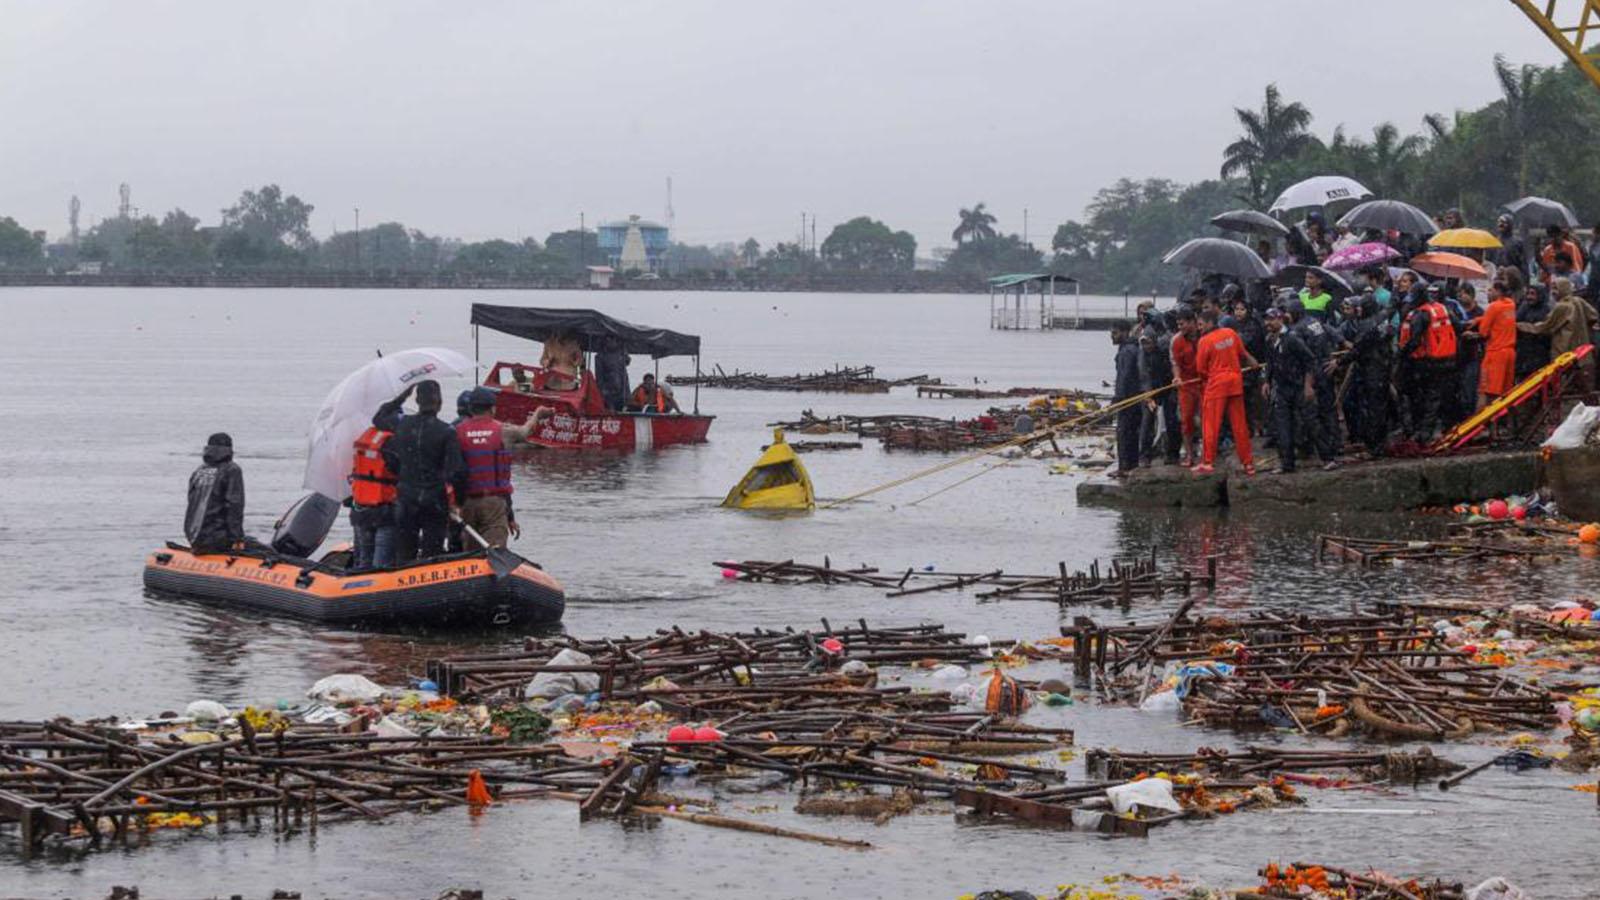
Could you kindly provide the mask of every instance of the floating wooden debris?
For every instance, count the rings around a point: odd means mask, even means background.
[[[270,813],[274,831],[315,830],[320,822],[353,818],[376,819],[404,811],[473,803],[474,787],[485,798],[588,788],[595,783],[602,764],[570,759],[555,745],[518,745],[498,736],[393,737],[276,719],[271,731],[256,732],[246,719],[237,738],[199,731],[205,742],[191,743],[174,735],[140,734],[97,723],[62,721],[0,723],[0,822],[17,824],[24,853],[36,852],[49,837],[85,841],[97,847],[107,840],[122,843],[160,828],[256,826]]]
[[[859,450],[864,446],[860,441],[790,441],[789,446],[795,453],[804,453],[820,451]],[[763,450],[767,449],[772,445],[763,445]]]
[[[446,695],[486,698],[508,693],[516,697],[541,673],[596,675],[602,699],[655,699],[667,708],[710,714],[724,704],[759,701],[773,710],[811,704],[907,706],[926,702],[906,688],[875,689],[865,679],[857,689],[843,684],[828,670],[844,657],[866,663],[909,663],[930,658],[959,664],[986,660],[991,645],[968,643],[964,635],[945,631],[938,625],[877,628],[860,621],[857,627],[835,629],[824,620],[819,631],[688,632],[677,629],[657,631],[653,636],[581,640],[567,636],[527,640],[520,652],[475,654],[428,660],[427,673]],[[588,663],[552,662],[567,649],[583,655]],[[838,652],[829,652],[822,644],[830,639],[839,642]]]
[[[817,373],[780,376],[735,371],[729,375],[718,365],[713,373],[702,373],[697,376],[668,375],[666,380],[673,385],[710,387],[742,390],[811,391],[857,393],[885,393],[895,386],[938,384],[940,380],[924,375],[895,380],[888,380],[875,377],[875,368],[871,366],[855,367],[836,367],[832,370]]]
[[[1524,547],[1459,540],[1440,541],[1375,539],[1328,535],[1318,535],[1317,557],[1319,562],[1330,557],[1368,567],[1379,564],[1399,562],[1422,562],[1450,565],[1475,562],[1493,558],[1509,559],[1530,563],[1547,553]]]
[[[1261,612],[1242,619],[1188,616],[1192,602],[1186,602],[1165,622],[1141,625],[1100,626],[1082,616],[1060,630],[1074,641],[1074,674],[1092,681],[1107,698],[1143,702],[1153,691],[1172,690],[1186,717],[1214,726],[1237,728],[1285,727],[1336,737],[1357,728],[1386,737],[1416,740],[1458,739],[1478,729],[1546,729],[1559,723],[1551,693],[1489,664],[1478,663],[1471,652],[1447,646],[1425,619],[1413,611],[1313,618]]]
[[[1059,398],[1069,401],[1079,400],[1093,402],[1109,399],[1109,395],[1095,393],[1078,389],[1030,387],[1016,387],[1000,390],[939,384],[918,385],[917,392],[919,397],[946,399],[993,399],[1039,397],[1047,398],[1053,401]]]
[[[1351,753],[1248,748],[1245,753],[1230,756],[1226,751],[1204,749],[1190,754],[1125,754],[1119,751],[1092,749],[1087,752],[1089,775],[1101,781],[1036,789],[1000,790],[990,786],[956,789],[954,801],[984,816],[1001,815],[1026,823],[1064,825],[1111,834],[1143,836],[1157,826],[1184,819],[1209,818],[1253,808],[1303,803],[1295,787],[1302,785],[1316,787],[1350,783],[1388,782],[1415,785],[1440,773],[1456,771],[1462,767],[1436,757],[1425,749],[1416,753]],[[1111,798],[1118,791],[1152,800],[1152,805],[1135,800],[1131,809],[1118,809]],[[1156,789],[1141,795],[1132,786],[1146,781]]]
[[[1098,603],[1102,605],[1129,604],[1136,598],[1160,598],[1169,594],[1187,596],[1196,588],[1212,589],[1216,585],[1218,558],[1208,556],[1203,576],[1187,571],[1159,572],[1153,551],[1148,558],[1112,561],[1103,567],[1097,559],[1084,571],[1069,571],[1064,561],[1059,563],[1055,574],[1012,574],[1000,569],[982,572],[951,572],[910,569],[897,573],[886,573],[874,567],[835,569],[827,557],[821,566],[788,560],[777,562],[756,560],[715,562],[714,566],[737,574],[738,580],[782,584],[860,584],[887,589],[888,598],[955,590],[978,589],[974,595],[981,600],[1051,600],[1063,605]]]

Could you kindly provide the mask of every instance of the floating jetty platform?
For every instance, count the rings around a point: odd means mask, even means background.
[[[1124,480],[1095,477],[1077,486],[1079,504],[1121,507],[1184,507],[1203,508],[1270,504],[1366,511],[1392,511],[1467,502],[1487,497],[1531,493],[1540,483],[1539,453],[1533,449],[1347,463],[1332,471],[1323,471],[1319,463],[1309,460],[1294,474],[1270,474],[1277,461],[1271,456],[1257,460],[1258,474],[1247,477],[1231,457],[1214,475],[1199,475],[1179,466],[1158,466],[1138,469]]]

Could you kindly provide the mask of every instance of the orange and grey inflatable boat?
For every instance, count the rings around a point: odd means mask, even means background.
[[[384,569],[347,570],[332,562],[345,556],[334,552],[317,561],[264,552],[197,553],[182,545],[171,543],[147,557],[143,578],[147,590],[327,623],[351,625],[415,625],[464,629],[553,624],[561,619],[566,601],[560,582],[526,559],[499,575],[484,551],[460,553]]]

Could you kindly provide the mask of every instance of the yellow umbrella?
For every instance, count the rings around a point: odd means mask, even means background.
[[[1497,249],[1503,246],[1502,242],[1493,234],[1485,230],[1472,228],[1458,228],[1438,232],[1428,239],[1428,245],[1435,247],[1470,249]]]

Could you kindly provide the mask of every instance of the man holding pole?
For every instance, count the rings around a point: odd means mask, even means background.
[[[1238,456],[1246,475],[1254,475],[1252,451],[1244,403],[1243,369],[1245,365],[1256,366],[1256,361],[1244,348],[1242,339],[1232,328],[1219,327],[1216,311],[1209,309],[1200,314],[1204,334],[1197,343],[1196,366],[1203,379],[1202,414],[1203,455],[1201,464],[1193,468],[1196,474],[1205,475],[1214,471],[1214,463],[1224,416],[1228,421]]]

